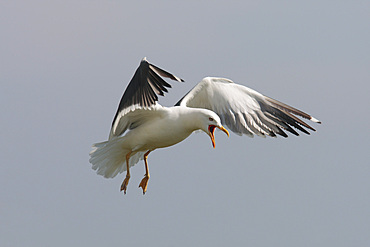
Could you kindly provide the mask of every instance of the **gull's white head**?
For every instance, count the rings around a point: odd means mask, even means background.
[[[210,136],[212,143],[212,144],[215,149],[215,141],[214,132],[216,128],[218,128],[224,132],[229,136],[229,134],[227,130],[222,126],[221,121],[218,115],[215,113],[209,110],[203,110],[201,116],[201,130],[202,130]]]

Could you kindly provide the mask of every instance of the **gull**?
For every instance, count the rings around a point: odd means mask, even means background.
[[[126,170],[126,176],[120,188],[125,195],[130,177],[130,168],[143,159],[146,172],[139,185],[145,195],[150,177],[147,156],[154,150],[171,146],[181,142],[194,132],[199,130],[205,132],[210,138],[215,149],[215,139],[214,134],[216,127],[230,136],[223,124],[233,132],[239,135],[270,137],[282,136],[287,137],[286,131],[298,136],[296,129],[308,135],[307,129],[316,130],[296,116],[302,117],[317,123],[322,123],[308,114],[269,97],[263,95],[256,91],[225,78],[211,77],[204,78],[179,101],[172,107],[164,107],[157,103],[159,95],[163,96],[171,86],[162,77],[168,78],[182,83],[184,80],[148,62],[146,58],[143,58],[133,77],[129,83],[122,97],[113,120],[108,140],[93,145],[89,160],[93,169],[106,178],[112,178]]]

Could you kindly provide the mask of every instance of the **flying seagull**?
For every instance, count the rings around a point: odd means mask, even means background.
[[[298,136],[296,129],[308,134],[310,133],[305,129],[316,130],[294,115],[305,118],[317,123],[322,123],[313,117],[297,109],[261,94],[251,89],[224,78],[206,77],[191,90],[173,107],[164,107],[158,104],[158,95],[163,96],[171,86],[162,77],[168,78],[180,82],[184,82],[180,78],[150,63],[144,58],[141,62],[122,97],[112,123],[108,141],[94,144],[90,156],[90,162],[99,175],[109,178],[113,178],[118,174],[126,171],[126,176],[121,186],[121,191],[126,192],[130,176],[130,167],[135,165],[139,160],[144,159],[146,173],[139,185],[145,194],[150,176],[147,160],[149,153],[157,149],[174,145],[184,140],[194,131],[200,130],[209,135],[214,149],[215,145],[214,131],[217,128],[230,135],[223,125],[227,126],[231,131],[239,135],[246,135],[251,137],[255,134],[263,137],[268,136],[275,137],[279,135],[287,137],[286,131]]]

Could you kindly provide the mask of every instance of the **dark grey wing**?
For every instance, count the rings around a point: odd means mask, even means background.
[[[144,58],[141,62],[134,75],[127,87],[121,99],[116,113],[113,119],[112,125],[112,129],[111,133],[114,135],[118,135],[122,134],[125,130],[124,128],[116,129],[119,124],[120,119],[128,112],[137,108],[146,108],[151,106],[155,104],[158,100],[158,95],[164,96],[164,92],[168,92],[167,88],[171,88],[171,85],[161,78],[164,77],[181,82],[181,81],[185,81],[168,72],[150,63]]]

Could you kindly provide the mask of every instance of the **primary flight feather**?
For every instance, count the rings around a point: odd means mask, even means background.
[[[149,177],[149,171],[147,159],[149,153],[156,149],[171,146],[184,140],[194,131],[201,130],[210,136],[214,148],[215,146],[214,132],[216,127],[230,135],[223,125],[227,126],[231,131],[239,135],[245,134],[251,137],[255,134],[263,137],[267,136],[276,137],[277,134],[287,138],[286,130],[295,135],[299,135],[295,128],[309,135],[308,129],[315,131],[311,126],[295,116],[303,117],[317,123],[321,122],[310,115],[271,98],[265,96],[249,88],[235,83],[228,79],[212,77],[206,77],[191,90],[173,107],[164,107],[158,104],[158,95],[163,95],[171,86],[162,77],[168,78],[180,82],[184,80],[150,63],[144,58],[141,62],[122,97],[113,120],[108,141],[94,144],[93,149],[90,153],[90,162],[99,175],[109,178],[114,177],[118,174],[127,171],[126,176],[121,186],[121,191],[126,192],[130,176],[130,167],[136,164],[140,159],[144,159],[146,173],[139,186],[146,193]]]

